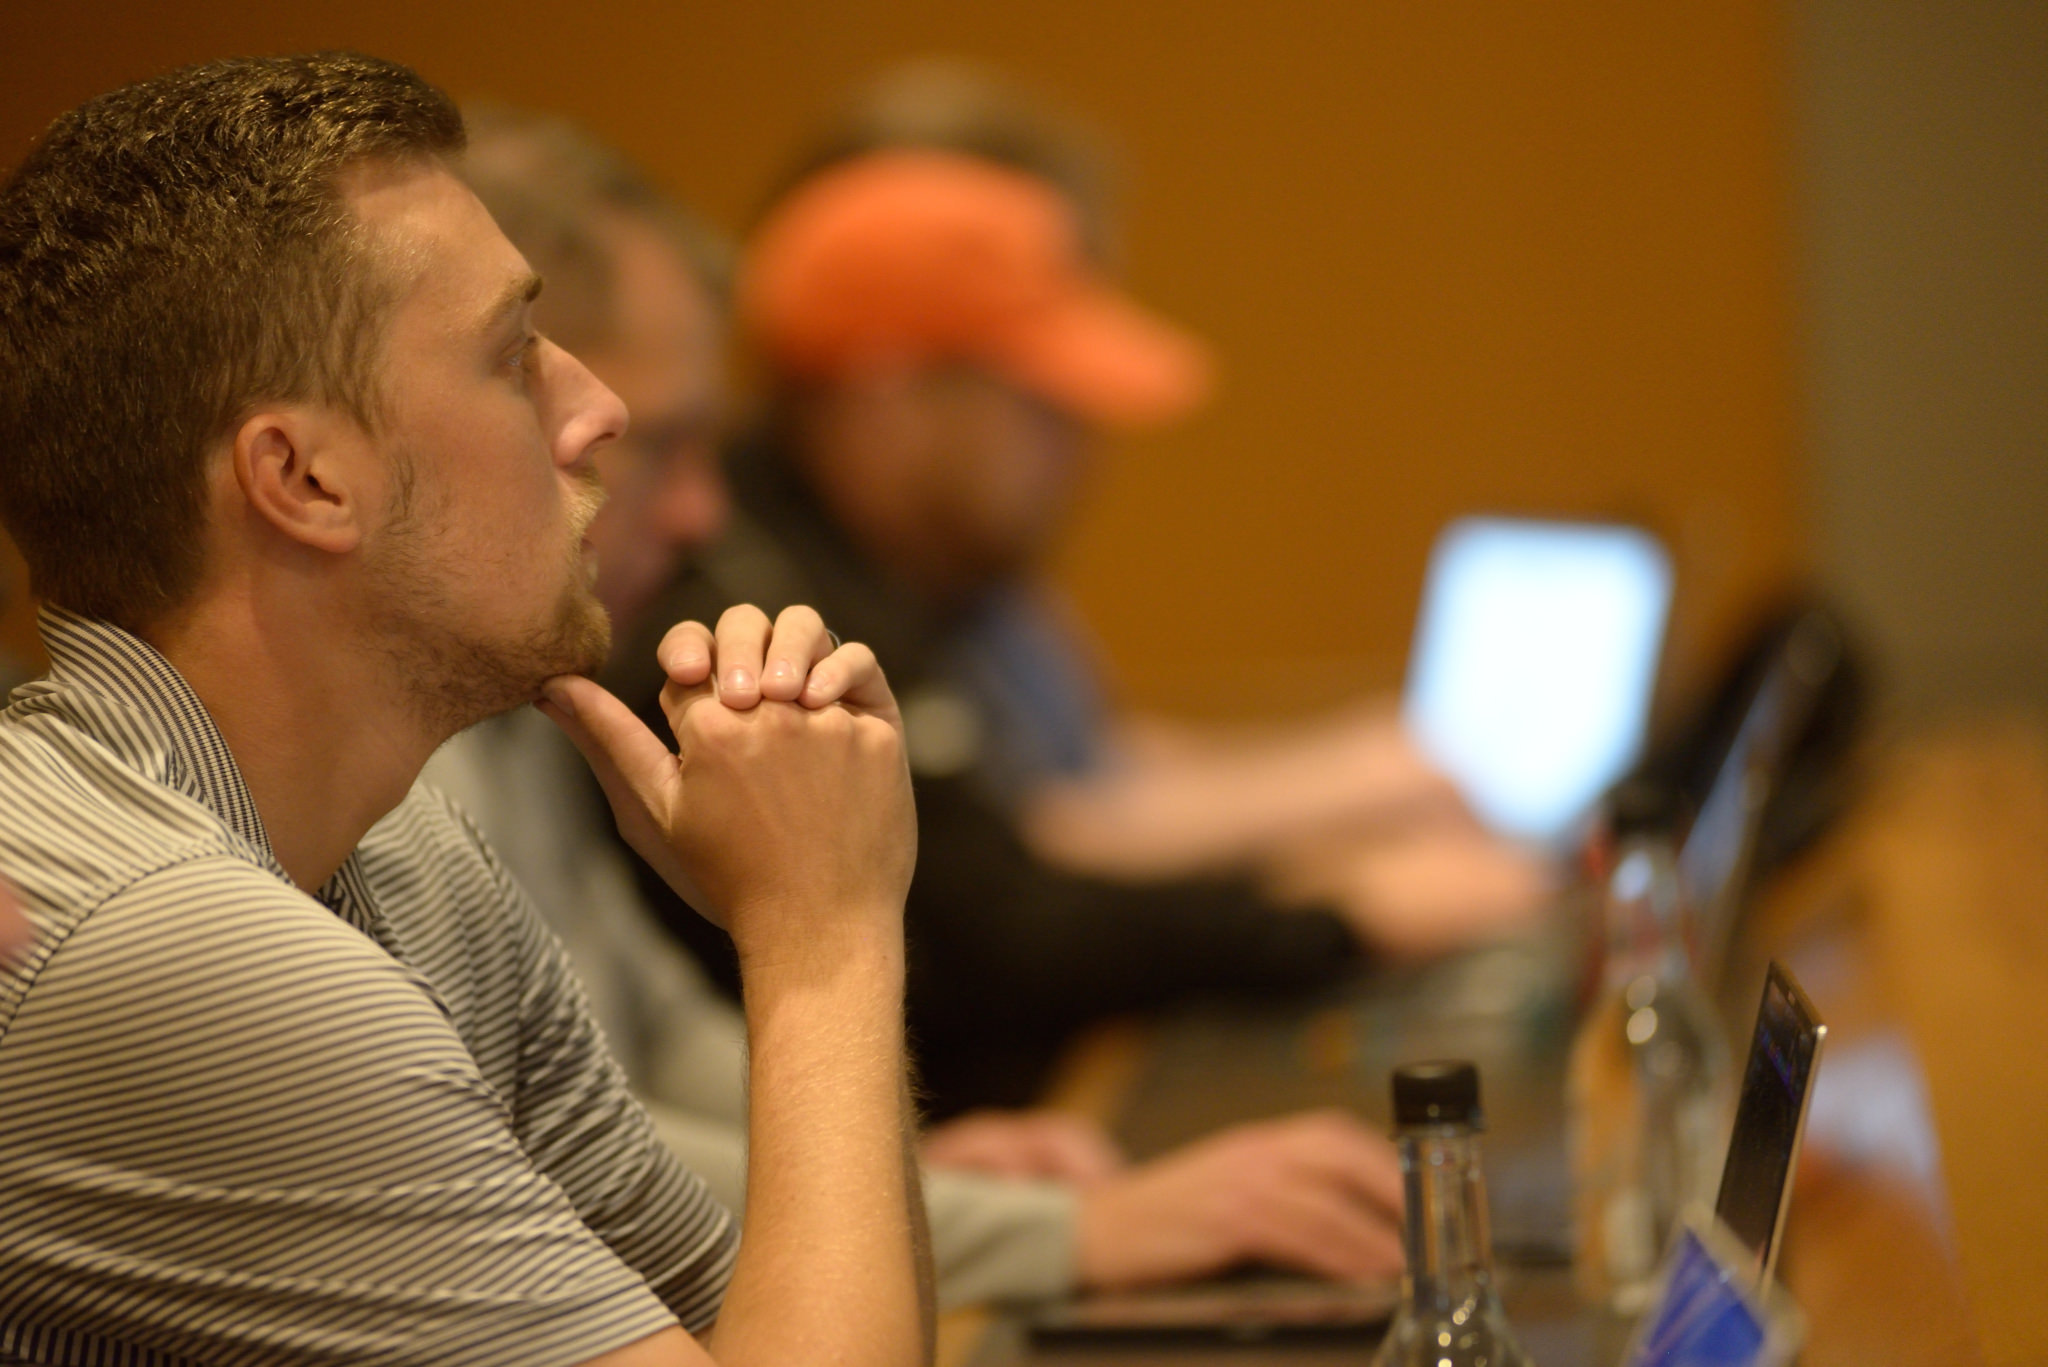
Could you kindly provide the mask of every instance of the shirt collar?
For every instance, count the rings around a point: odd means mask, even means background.
[[[46,603],[39,612],[39,629],[51,659],[50,683],[59,689],[84,691],[120,710],[123,732],[139,719],[164,748],[161,781],[207,807],[251,849],[260,864],[288,884],[292,881],[276,856],[256,806],[229,747],[203,702],[170,661],[146,641],[115,625]],[[350,856],[321,889],[317,899],[381,943],[390,937],[354,851]]]
[[[142,639],[117,626],[46,603],[40,611],[39,626],[52,663],[50,680],[59,686],[84,690],[139,715],[167,746],[169,765],[163,781],[210,808],[236,834],[274,863],[275,858],[259,814],[227,744],[201,700],[168,659]]]

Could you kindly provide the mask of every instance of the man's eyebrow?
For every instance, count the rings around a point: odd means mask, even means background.
[[[532,302],[541,292],[543,281],[538,273],[528,271],[514,278],[496,297],[490,306],[480,314],[478,332],[489,332],[495,329],[507,315]]]

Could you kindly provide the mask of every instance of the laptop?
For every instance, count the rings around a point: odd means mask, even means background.
[[[1813,718],[1829,679],[1842,660],[1844,645],[1838,624],[1824,613],[1808,613],[1796,619],[1763,660],[1692,823],[1679,855],[1679,874],[1693,919],[1695,969],[1702,983],[1716,983],[1737,931],[1770,797],[1779,784],[1796,743]]]
[[[1635,761],[1643,745],[1672,592],[1670,559],[1650,533],[1626,525],[1488,516],[1460,518],[1442,531],[1432,550],[1403,699],[1403,718],[1422,749],[1455,782],[1481,819],[1502,835],[1561,852],[1571,847],[1600,797]]]

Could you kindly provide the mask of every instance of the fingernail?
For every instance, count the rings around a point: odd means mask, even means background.
[[[729,672],[726,678],[726,687],[730,690],[736,692],[745,691],[750,685],[751,681],[746,669],[736,668]]]
[[[771,665],[767,674],[768,678],[779,681],[793,678],[795,674],[793,666],[786,660],[778,660]]]
[[[542,683],[541,692],[544,701],[566,713],[574,713],[568,690],[560,678],[550,678]]]

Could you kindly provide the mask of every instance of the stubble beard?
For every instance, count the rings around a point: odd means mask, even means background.
[[[371,640],[391,661],[397,683],[422,721],[435,733],[451,736],[477,723],[536,700],[545,681],[562,674],[595,674],[610,655],[611,620],[589,584],[581,552],[582,537],[604,496],[593,472],[586,472],[567,520],[573,533],[567,539],[562,590],[547,618],[521,634],[494,637],[479,629],[447,592],[446,568],[437,573],[431,543],[446,524],[445,517],[409,513],[393,531],[379,560],[377,606],[371,625]],[[483,567],[458,567],[453,573],[492,573]]]

